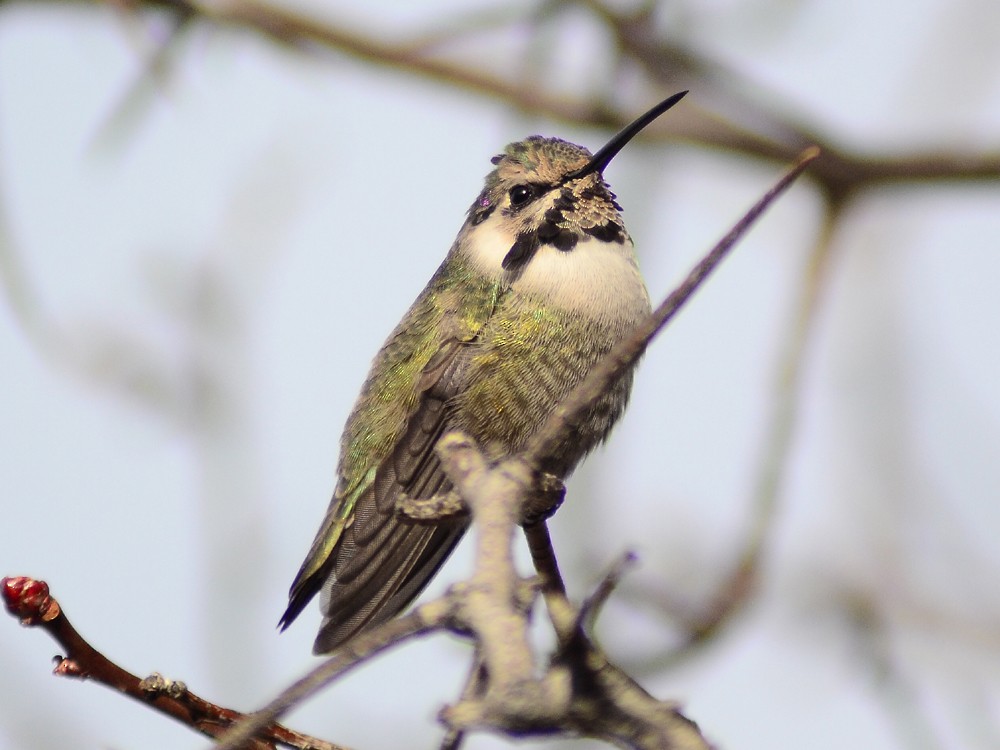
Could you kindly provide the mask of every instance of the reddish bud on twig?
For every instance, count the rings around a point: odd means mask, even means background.
[[[60,612],[59,604],[49,596],[49,586],[44,581],[40,581],[24,576],[2,578],[0,584],[5,605],[10,614],[19,618],[22,625],[27,626],[34,626],[44,622],[48,622],[56,618]]]

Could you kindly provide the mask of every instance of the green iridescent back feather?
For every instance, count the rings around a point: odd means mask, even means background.
[[[446,340],[465,342],[473,340],[488,320],[496,306],[499,284],[470,271],[459,256],[451,253],[377,355],[342,437],[342,461],[339,471],[341,483],[337,494],[354,494],[372,467],[378,466],[392,451],[419,399],[419,376]]]

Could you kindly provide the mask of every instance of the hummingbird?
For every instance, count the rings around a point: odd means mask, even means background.
[[[682,92],[664,100],[619,132],[596,153],[558,138],[532,136],[511,144],[490,161],[494,165],[444,261],[377,353],[342,435],[335,491],[317,535],[289,591],[289,603],[278,625],[284,631],[318,592],[324,618],[312,651],[327,654],[359,633],[395,616],[421,592],[462,538],[470,522],[466,515],[432,522],[413,521],[396,510],[401,498],[427,499],[446,495],[452,488],[434,449],[442,435],[458,429],[472,437],[492,461],[515,454],[590,370],[651,311],[650,301],[616,197],[602,175],[611,160],[634,136],[688,93]],[[587,453],[603,442],[627,405],[632,383],[631,371],[599,399],[559,447],[541,462],[542,473],[560,484]]]

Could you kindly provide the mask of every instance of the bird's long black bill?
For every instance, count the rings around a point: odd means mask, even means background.
[[[565,177],[564,181],[580,178],[594,172],[602,172],[607,165],[621,150],[624,146],[646,127],[681,100],[689,92],[685,90],[673,95],[659,103],[621,130],[604,146],[596,153],[586,165]]]

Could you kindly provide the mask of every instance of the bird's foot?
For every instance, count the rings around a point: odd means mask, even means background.
[[[566,490],[563,481],[553,474],[546,472],[536,474],[533,490],[526,499],[522,509],[520,524],[524,526],[531,526],[542,522],[553,516],[564,501]]]

